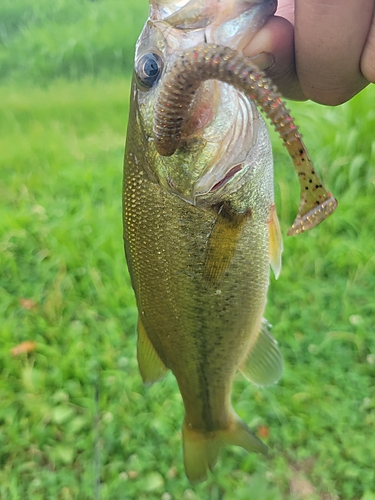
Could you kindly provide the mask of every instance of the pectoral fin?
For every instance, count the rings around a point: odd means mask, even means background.
[[[224,204],[220,209],[212,230],[208,240],[204,267],[204,274],[206,279],[213,283],[219,282],[224,273],[231,261],[239,238],[241,236],[244,224],[249,215],[247,213],[239,214],[235,212]]]
[[[240,369],[244,376],[253,383],[259,386],[268,386],[277,382],[281,377],[283,370],[283,357],[281,351],[279,350],[277,342],[270,333],[268,329],[269,325],[267,321],[263,320],[261,328],[257,338],[251,346],[246,360],[244,364]]]
[[[269,242],[270,260],[270,264],[273,270],[276,280],[280,274],[282,262],[281,256],[283,249],[283,244],[281,231],[279,221],[277,216],[275,204],[271,206],[269,221],[268,220],[269,234]]]
[[[168,370],[160,358],[148,337],[142,322],[141,319],[138,319],[138,332],[137,355],[139,368],[144,384],[151,384],[162,378]]]

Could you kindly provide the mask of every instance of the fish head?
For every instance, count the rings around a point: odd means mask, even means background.
[[[150,2],[150,13],[136,46],[132,103],[142,143],[142,153],[145,157],[148,172],[153,179],[173,194],[194,205],[201,206],[212,206],[218,204],[223,197],[238,190],[253,177],[260,177],[259,170],[265,168],[264,161],[258,161],[260,152],[267,157],[267,169],[272,163],[272,155],[265,123],[255,106],[248,98],[228,84],[213,80],[202,83],[197,92],[183,127],[181,141],[177,151],[170,157],[161,156],[156,150],[153,133],[154,111],[160,87],[174,59],[178,54],[204,42],[225,45],[240,51],[244,37],[249,40],[276,10],[276,0],[159,0]]]

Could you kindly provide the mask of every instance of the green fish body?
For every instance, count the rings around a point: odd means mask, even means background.
[[[173,25],[185,19],[204,25],[202,12],[195,12],[197,2],[177,16],[173,11],[172,2],[151,5],[150,17],[137,44],[125,157],[123,195],[123,210],[125,251],[139,312],[138,331],[138,362],[144,382],[151,383],[160,379],[169,368],[176,377],[185,407],[183,430],[184,459],[187,476],[192,482],[203,480],[216,461],[220,446],[225,443],[239,445],[249,451],[266,452],[266,447],[234,413],[231,403],[231,389],[236,370],[241,369],[250,380],[261,385],[268,385],[278,380],[282,370],[282,358],[275,342],[264,325],[263,318],[269,281],[270,262],[276,274],[280,272],[282,244],[274,204],[272,151],[266,125],[252,102],[229,86],[218,82],[206,82],[198,95],[179,148],[173,156],[166,158],[157,154],[152,132],[156,96],[174,51],[207,36],[209,26],[215,22],[215,16],[208,16],[210,24],[193,32]],[[263,4],[256,3],[257,18],[267,19]],[[174,21],[167,29],[168,16]]]

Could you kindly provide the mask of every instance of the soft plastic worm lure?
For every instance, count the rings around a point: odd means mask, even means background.
[[[214,79],[230,84],[248,96],[268,117],[285,145],[291,157],[300,182],[301,194],[298,214],[287,235],[295,235],[315,227],[332,213],[337,206],[337,201],[324,187],[317,174],[296,126],[275,86],[251,61],[230,48],[213,44],[202,44],[177,56],[173,62],[162,83],[157,102],[154,124],[154,134],[157,151],[164,156],[171,156],[177,150],[181,137],[181,131],[189,116],[189,111],[196,92],[203,81]]]

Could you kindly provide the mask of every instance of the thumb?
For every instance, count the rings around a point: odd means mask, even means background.
[[[249,42],[247,45],[245,42],[243,52],[245,56],[252,57],[261,52],[266,52],[272,54],[273,58],[273,62],[265,71],[266,75],[271,78],[283,96],[286,98],[297,100],[305,100],[306,96],[303,93],[298,80],[295,65],[294,36],[294,29],[291,23],[282,17],[273,16]]]

